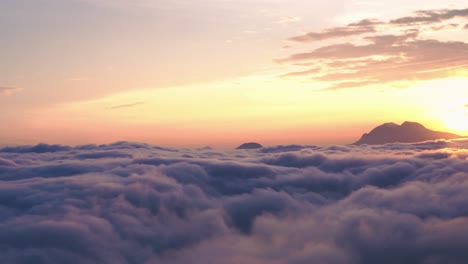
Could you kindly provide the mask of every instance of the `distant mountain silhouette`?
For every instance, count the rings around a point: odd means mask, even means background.
[[[435,131],[428,129],[419,123],[406,121],[402,125],[398,125],[394,123],[386,123],[375,128],[371,132],[363,134],[360,140],[354,143],[354,145],[370,144],[368,145],[379,144],[394,143],[398,142],[403,143],[411,143],[424,141],[428,140],[443,139],[447,139],[460,138],[461,136],[455,134],[443,132]]]
[[[199,148],[196,150],[202,150],[200,151],[207,150],[213,150],[213,148],[209,146],[204,146],[206,147]]]
[[[258,149],[264,147],[261,144],[253,142],[248,142],[250,143],[245,143],[236,148],[237,149]]]

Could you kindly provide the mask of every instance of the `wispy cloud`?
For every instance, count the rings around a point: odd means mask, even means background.
[[[421,10],[414,12],[415,16],[408,16],[395,19],[390,21],[391,24],[409,25],[418,24],[427,24],[440,22],[451,19],[459,17],[460,18],[468,18],[468,8],[464,9],[442,10]]]
[[[363,27],[359,26],[353,27],[355,26],[349,26],[345,27],[337,27],[328,29],[318,32],[310,32],[306,34],[292,37],[287,40],[298,42],[307,42],[318,41],[332,38],[336,38],[362,34],[367,33],[375,32],[374,27],[370,26],[365,26]]]
[[[20,90],[21,90],[20,88],[10,87],[0,87],[0,95],[11,95],[11,94]]]
[[[287,40],[303,43],[339,38],[345,38],[345,43],[328,43],[308,52],[296,53],[276,61],[283,64],[302,65],[309,68],[283,74],[282,77],[305,77],[320,81],[329,83],[329,89],[338,89],[405,81],[416,81],[458,76],[468,67],[468,43],[463,41],[445,41],[431,38],[431,33],[442,30],[461,30],[460,24],[450,20],[456,18],[468,18],[468,8],[458,10],[448,10],[416,11],[414,16],[403,17],[388,21],[383,21],[372,19],[365,19],[345,26],[329,28],[316,32],[310,32],[303,35],[291,37]]]
[[[287,23],[296,22],[301,20],[300,17],[292,16],[289,16],[281,18],[278,22],[279,24],[283,24]]]
[[[319,41],[333,38],[337,38],[358,35],[375,32],[376,30],[375,26],[381,23],[379,20],[371,19],[367,19],[354,23],[350,24],[346,26],[329,28],[316,32],[309,32],[302,35],[295,36],[288,39],[289,41],[306,43],[305,42]]]
[[[78,0],[80,1],[95,5],[110,7],[117,8],[127,8],[131,7],[146,8],[163,8],[166,6],[170,5],[170,1],[163,1],[141,0],[135,0],[131,1],[121,0]],[[177,4],[177,1],[173,1],[176,2]]]
[[[133,107],[144,104],[144,102],[134,102],[136,103],[132,103],[126,104],[118,105],[111,107],[111,109],[115,109],[128,108]]]

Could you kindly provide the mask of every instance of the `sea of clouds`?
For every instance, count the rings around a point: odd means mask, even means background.
[[[414,144],[392,144],[377,146],[330,146],[324,147],[292,145],[268,147],[258,150],[171,149],[138,143],[120,142],[107,145],[87,145],[74,147],[42,144],[35,146],[6,147],[0,150],[0,258],[2,263],[245,263],[391,264],[468,264],[468,140],[448,141],[433,141]]]

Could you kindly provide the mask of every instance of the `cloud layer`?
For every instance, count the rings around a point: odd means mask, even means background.
[[[122,142],[106,145],[87,145],[75,147],[46,145],[0,148],[0,254],[4,263],[331,263],[468,263],[468,193],[468,140],[449,141],[432,141],[414,144],[391,144],[380,146],[334,146],[322,147],[294,145],[270,147],[257,150],[218,151],[208,148],[197,150],[163,148],[146,144]]]
[[[301,76],[328,83],[328,89],[337,89],[357,87],[378,84],[387,84],[401,86],[408,82],[420,81],[458,76],[468,76],[468,44],[464,39],[450,41],[437,39],[435,33],[442,31],[458,31],[459,36],[463,36],[463,32],[466,28],[465,24],[468,19],[468,9],[454,9],[452,10],[430,10],[416,11],[413,15],[386,21],[374,19],[366,19],[340,27],[334,27],[289,38],[288,40],[297,43],[315,43],[319,41],[326,41],[319,47],[307,52],[297,53],[277,60],[277,62],[299,66],[303,69],[284,74],[283,77],[296,77]]]

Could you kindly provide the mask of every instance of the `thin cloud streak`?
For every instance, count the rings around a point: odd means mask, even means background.
[[[0,87],[0,95],[11,95],[11,94],[20,90],[21,90],[20,88],[8,87]]]
[[[136,103],[124,104],[111,107],[111,109],[118,109],[125,108],[129,108],[144,104],[144,102],[134,102]]]
[[[288,17],[284,17],[278,21],[279,24],[283,24],[288,23],[297,22],[301,20],[301,18],[300,17],[292,16],[286,16]]]
[[[411,16],[403,17],[396,19],[390,21],[391,24],[405,25],[422,24],[427,24],[436,23],[455,18],[468,18],[468,8],[464,9],[442,10],[422,10],[414,12],[417,15]]]
[[[338,27],[334,28],[326,29],[320,32],[310,32],[306,34],[289,38],[288,40],[290,41],[304,43],[316,41],[326,40],[327,39],[344,37],[369,33],[375,32],[375,28],[371,26],[348,26],[346,27]]]

